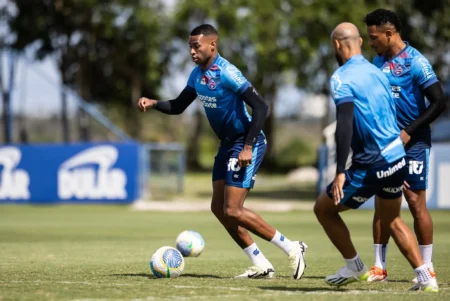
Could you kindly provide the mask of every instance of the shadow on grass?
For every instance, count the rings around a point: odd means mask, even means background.
[[[349,290],[350,289],[345,289],[334,287],[328,287],[330,288],[324,287],[293,287],[277,286],[273,287],[267,286],[260,286],[259,289],[271,291],[289,291],[294,292],[301,291],[305,292],[322,291],[335,291],[344,292]],[[358,290],[360,289],[351,289],[353,291]]]
[[[291,200],[294,199],[300,201],[314,201],[316,198],[316,193],[314,189],[304,189],[306,190],[298,189],[291,189],[293,188],[285,189],[262,190],[258,190],[258,186],[249,193],[249,199],[255,198],[260,199],[263,201],[266,199],[271,201],[276,200],[282,200],[287,199]],[[199,192],[196,196],[204,198],[211,197],[211,192]]]
[[[388,282],[391,283],[411,283],[411,285],[413,285],[415,284],[410,281],[406,280],[393,280],[389,279]]]
[[[150,279],[161,279],[156,277],[152,274],[148,273],[138,273],[136,274],[130,273],[126,274],[113,274],[108,276],[112,276],[129,277],[142,277]],[[224,278],[216,275],[204,274],[182,274],[181,277],[186,278],[186,277],[197,278],[212,278],[220,279]]]

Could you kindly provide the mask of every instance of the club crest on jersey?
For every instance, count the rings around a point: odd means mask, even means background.
[[[403,73],[405,69],[405,67],[403,65],[399,64],[397,66],[396,64],[394,71],[395,75],[399,76],[399,75],[403,74]]]
[[[207,84],[208,88],[211,90],[215,90],[216,88],[216,82],[211,78],[210,78]]]
[[[210,69],[211,71],[215,71],[219,70],[219,66],[216,64],[215,64],[211,66]]]

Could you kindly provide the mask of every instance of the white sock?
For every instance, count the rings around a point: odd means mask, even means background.
[[[354,272],[359,272],[364,269],[364,265],[358,254],[353,258],[351,259],[345,259],[347,268],[348,268]]]
[[[386,260],[387,254],[388,244],[374,244],[375,266],[384,270],[386,270]]]
[[[259,249],[256,244],[257,243],[253,243],[253,244],[243,250],[247,255],[251,261],[253,265],[261,265],[259,266],[266,265],[270,265],[269,261],[266,258],[263,254]]]
[[[283,235],[278,231],[277,230],[274,236],[270,242],[278,247],[282,250],[287,254],[291,250],[292,246],[292,242]]]
[[[424,262],[433,272],[434,270],[434,269],[432,261],[432,255],[433,245],[431,244],[429,245],[419,245],[420,252]]]
[[[429,272],[428,267],[426,264],[423,265],[415,269],[414,270],[414,271],[416,274],[417,279],[419,283],[422,283],[427,282],[432,278]]]

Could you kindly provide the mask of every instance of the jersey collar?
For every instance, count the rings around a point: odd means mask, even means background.
[[[398,57],[410,46],[408,42],[406,41],[402,41],[405,43],[405,47],[390,60],[387,60],[387,58],[385,54],[384,58],[386,62],[391,61],[392,61]]]

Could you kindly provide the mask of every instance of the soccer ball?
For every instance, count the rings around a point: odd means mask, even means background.
[[[198,232],[186,230],[186,231],[181,232],[178,236],[176,240],[176,247],[181,253],[184,257],[196,257],[200,255],[204,248],[205,243],[202,237]]]
[[[165,246],[160,248],[155,252],[151,258],[150,263],[150,267],[154,275],[158,278],[175,278],[181,275],[183,271],[184,267],[184,259],[181,253],[177,249],[167,246]]]

